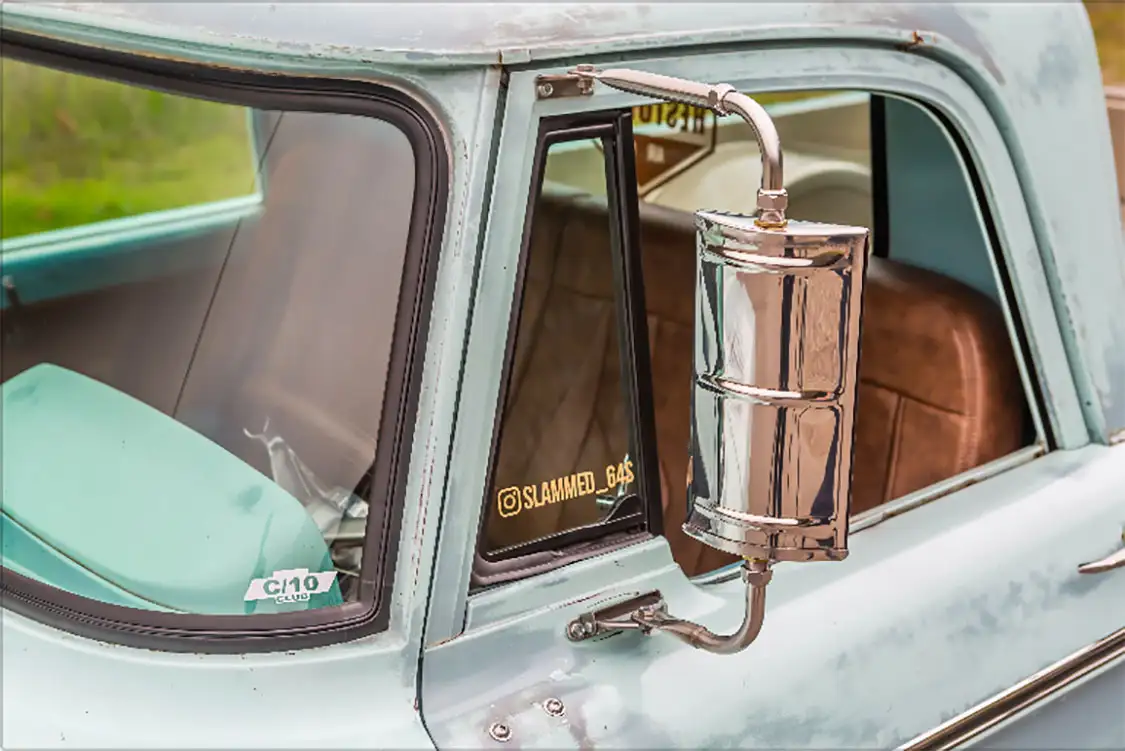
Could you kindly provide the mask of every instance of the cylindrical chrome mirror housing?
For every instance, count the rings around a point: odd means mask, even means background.
[[[868,231],[863,228],[790,221],[779,227],[761,227],[754,217],[720,212],[697,212],[697,271],[691,463],[685,533],[711,546],[746,558],[773,561],[841,560],[846,556],[850,500],[854,409],[858,374],[860,320]]]

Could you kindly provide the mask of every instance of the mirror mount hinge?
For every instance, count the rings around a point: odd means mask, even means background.
[[[745,561],[742,567],[742,577],[746,587],[746,608],[741,626],[731,635],[718,635],[701,625],[672,617],[660,592],[654,591],[594,611],[581,614],[566,626],[567,639],[578,642],[625,630],[636,630],[648,635],[655,631],[667,633],[695,648],[718,654],[731,654],[740,652],[749,646],[759,634],[764,620],[765,602],[765,588],[773,576],[767,561]]]
[[[581,96],[592,96],[594,87],[594,80],[586,76],[571,73],[560,75],[538,75],[535,80],[536,90],[536,96],[538,100],[566,98]]]

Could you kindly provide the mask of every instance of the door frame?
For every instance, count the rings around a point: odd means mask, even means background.
[[[878,521],[853,538],[849,561],[833,566],[777,566],[762,637],[744,653],[715,659],[668,638],[627,635],[579,646],[565,640],[564,624],[597,603],[659,588],[675,614],[722,631],[741,620],[741,583],[721,576],[690,582],[674,562],[663,537],[470,595],[469,577],[483,505],[488,459],[524,221],[523,211],[495,211],[487,219],[451,465],[459,498],[443,514],[422,666],[422,716],[437,746],[474,747],[491,743],[484,730],[497,721],[508,725],[521,746],[601,744],[714,746],[726,743],[801,744],[800,716],[821,718],[823,727],[804,741],[857,745],[905,741],[1111,631],[1125,619],[1125,597],[1112,607],[1110,589],[1125,593],[1125,576],[1088,598],[1071,579],[1076,563],[1104,555],[1104,536],[1124,498],[1119,456],[1090,442],[1020,178],[997,120],[971,86],[938,62],[871,46],[858,69],[855,47],[807,43],[800,49],[754,47],[717,54],[614,61],[618,65],[697,80],[724,81],[748,91],[840,88],[861,89],[910,98],[940,111],[957,129],[983,185],[1044,402],[1044,415],[1059,447],[1078,451],[1024,452],[924,491],[909,514]],[[492,206],[526,206],[540,118],[567,113],[629,107],[652,100],[599,86],[589,97],[538,100],[535,76],[566,74],[567,68],[554,66],[511,73],[495,161]],[[1028,620],[1042,646],[982,668],[972,648],[950,657],[939,648],[960,631],[977,629],[978,647],[989,655],[1026,636],[1028,613],[1011,622],[973,604],[1004,601],[1013,586],[1044,588],[1050,596],[1029,604],[1044,618]],[[938,702],[917,688],[948,675],[954,662],[971,674]],[[838,691],[839,687],[869,683],[872,670],[881,671],[882,696],[897,711],[889,713],[860,690]],[[688,698],[671,674],[696,674],[706,668],[709,686]],[[908,686],[894,684],[895,667],[918,661],[921,649],[940,660],[921,661]],[[555,721],[534,706],[555,697],[566,704],[569,721]],[[984,567],[958,554],[959,545],[982,549],[991,563]],[[1060,597],[1075,602],[1061,625],[1049,611]],[[696,721],[668,724],[693,705]],[[745,687],[750,675],[772,675],[772,682]],[[866,620],[846,610],[871,607],[878,614]],[[1082,514],[1058,518],[1072,501]],[[996,621],[988,631],[975,623],[987,615]],[[880,727],[873,711],[895,724]],[[848,657],[870,654],[866,665]]]

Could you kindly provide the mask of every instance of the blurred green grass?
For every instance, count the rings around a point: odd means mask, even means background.
[[[244,108],[195,100],[3,59],[0,72],[0,239],[245,195],[254,190],[255,180],[247,113]]]

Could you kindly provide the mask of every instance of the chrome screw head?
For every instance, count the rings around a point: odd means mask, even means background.
[[[562,701],[556,698],[549,698],[543,703],[543,707],[547,714],[554,717],[562,717],[565,713],[565,707]]]
[[[587,627],[581,620],[576,619],[568,624],[566,631],[567,637],[573,641],[580,641],[591,636]]]
[[[511,739],[512,732],[510,726],[501,722],[497,722],[490,725],[488,732],[490,737],[497,742],[506,742]]]

